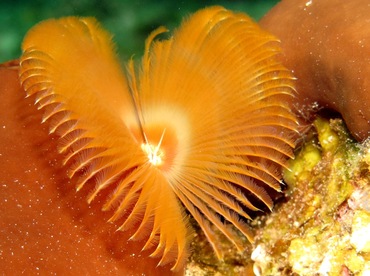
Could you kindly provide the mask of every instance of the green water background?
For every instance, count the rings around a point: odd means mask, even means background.
[[[126,60],[133,55],[140,56],[143,50],[145,39],[151,31],[159,26],[163,25],[172,30],[178,26],[182,18],[203,7],[214,5],[221,5],[231,10],[244,12],[248,14],[256,20],[260,19],[266,12],[278,2],[278,0],[252,0],[206,1],[199,0],[185,1],[163,0],[76,0],[73,1],[59,0],[40,1],[42,0],[31,1],[29,0],[0,0],[0,62],[18,58],[21,53],[21,42],[28,29],[37,23],[48,18],[55,18],[72,15],[79,16],[92,16],[97,18],[105,28],[111,32],[114,36],[114,40],[117,45],[117,50],[122,60]]]

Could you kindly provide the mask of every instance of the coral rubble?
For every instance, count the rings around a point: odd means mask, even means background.
[[[369,172],[370,162],[370,140],[360,145],[349,137],[341,119],[328,120],[319,118],[314,123],[315,131],[308,135],[303,147],[297,152],[295,160],[290,161],[290,170],[285,170],[285,180],[289,186],[286,202],[278,205],[273,213],[263,220],[264,226],[258,230],[252,256],[255,261],[254,270],[256,275],[368,275],[370,267],[370,180]]]
[[[210,257],[207,247],[199,234],[193,248],[193,254],[186,270],[186,275],[252,275],[251,266],[251,258],[254,262],[253,269],[254,275],[369,275],[370,269],[370,138],[361,144],[351,138],[341,119],[328,119],[319,118],[313,123],[314,128],[308,133],[302,146],[297,151],[295,159],[290,161],[288,170],[284,171],[284,179],[288,186],[285,199],[281,202],[277,203],[274,210],[256,218],[253,222],[256,234],[252,250],[246,242],[246,250],[242,255],[233,251],[232,245],[228,251],[226,243],[222,245],[227,253],[222,263]]]

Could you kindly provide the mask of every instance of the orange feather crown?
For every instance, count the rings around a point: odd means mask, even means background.
[[[292,157],[293,135],[297,128],[296,118],[284,101],[289,97],[294,97],[294,79],[290,72],[279,63],[276,57],[280,50],[277,39],[264,31],[246,15],[229,11],[219,7],[210,7],[197,12],[183,22],[170,39],[154,40],[157,35],[166,29],[160,28],[149,36],[140,68],[135,72],[133,61],[128,62],[126,78],[114,53],[110,34],[103,30],[93,18],[78,18],[72,17],[45,21],[30,30],[23,42],[23,54],[21,58],[20,80],[28,96],[35,95],[35,104],[44,111],[43,121],[50,122],[50,132],[60,136],[60,152],[65,155],[65,164],[69,169],[69,176],[78,178],[77,191],[85,188],[91,191],[88,200],[89,205],[103,190],[111,192],[102,206],[102,210],[113,210],[111,220],[120,222],[119,230],[136,229],[132,239],[147,238],[144,249],[155,248],[151,256],[160,257],[160,265],[174,261],[173,270],[180,269],[187,257],[191,230],[185,210],[191,214],[204,232],[218,257],[223,258],[213,229],[220,231],[242,252],[244,236],[252,241],[252,234],[245,220],[250,218],[245,209],[259,210],[245,194],[245,190],[272,209],[273,202],[261,184],[280,190],[280,168],[288,157]]]

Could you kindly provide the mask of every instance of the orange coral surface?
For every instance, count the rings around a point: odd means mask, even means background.
[[[355,0],[349,1],[327,0],[323,1],[311,0],[283,0],[267,13],[260,22],[261,26],[281,39],[283,51],[282,61],[288,68],[293,70],[297,80],[297,87],[298,96],[291,104],[301,113],[308,117],[315,115],[320,108],[328,108],[336,110],[341,114],[353,136],[360,141],[364,141],[370,134],[370,81],[369,77],[370,71],[370,6],[368,0]]]

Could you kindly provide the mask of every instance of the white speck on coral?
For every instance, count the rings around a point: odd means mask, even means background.
[[[266,251],[266,249],[264,245],[263,244],[259,244],[253,251],[251,255],[251,259],[255,262],[253,266],[253,271],[256,276],[258,276],[263,275],[266,268],[271,261],[271,258]]]
[[[320,275],[328,275],[328,274],[331,270],[332,267],[331,262],[332,256],[330,255],[326,255],[320,266],[319,271],[318,271]]]
[[[253,251],[251,255],[251,259],[254,261],[260,260],[262,257],[263,259],[266,253],[263,247],[263,245],[262,247],[260,243]]]
[[[350,243],[353,245],[357,252],[370,252],[370,216],[367,212],[361,211],[356,211],[353,220],[352,228],[352,232],[350,240]]]

